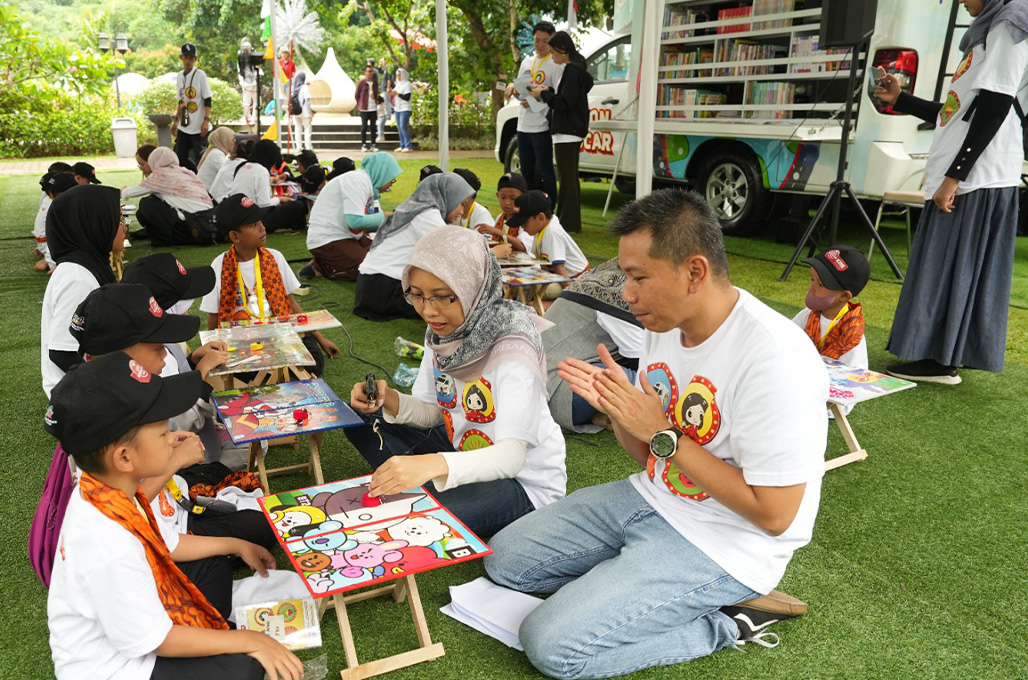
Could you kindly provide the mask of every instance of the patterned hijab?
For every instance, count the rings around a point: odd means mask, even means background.
[[[962,38],[959,47],[962,53],[969,53],[976,45],[985,43],[988,35],[995,24],[1005,22],[1015,45],[1028,39],[1028,0],[984,0],[984,9],[974,20]]]
[[[626,276],[619,266],[619,259],[615,257],[584,273],[558,296],[619,319],[638,327],[643,327],[631,312],[628,304],[622,297]]]
[[[137,186],[161,197],[176,197],[196,202],[212,208],[213,202],[202,180],[193,172],[180,166],[178,157],[173,150],[165,147],[159,147],[152,152],[148,160],[152,173]]]
[[[375,249],[389,238],[408,227],[415,217],[426,210],[435,210],[439,212],[443,220],[463,201],[474,195],[474,191],[464,179],[454,173],[441,173],[426,178],[420,182],[410,197],[389,216],[378,230],[376,237],[372,243],[371,249]]]
[[[457,295],[465,316],[465,322],[449,336],[440,337],[430,329],[426,329],[425,342],[434,352],[438,369],[465,381],[476,379],[499,364],[512,360],[520,361],[530,366],[539,378],[545,383],[546,365],[540,331],[553,324],[531,313],[519,302],[503,299],[500,267],[488,249],[486,240],[475,231],[449,225],[432,230],[417,242],[402,275],[403,290],[409,289],[411,269],[417,268],[432,274],[444,282]]]
[[[73,187],[56,198],[48,209],[46,219],[46,236],[51,255],[56,263],[73,262],[89,270],[99,285],[117,282],[110,265],[110,256],[114,239],[120,224],[120,191],[116,188],[90,184]]]

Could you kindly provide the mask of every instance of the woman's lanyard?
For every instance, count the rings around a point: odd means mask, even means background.
[[[239,288],[242,298],[244,311],[252,318],[256,318],[263,321],[265,317],[264,306],[264,294],[259,260],[260,258],[259,250],[254,259],[255,281],[255,289],[258,306],[258,315],[256,316],[250,312],[248,305],[249,298],[238,263],[237,264],[237,277]]]
[[[533,245],[533,253],[537,259],[544,259],[548,260],[548,258],[543,255],[540,250],[541,242],[547,228],[548,228],[548,223],[535,237]]]
[[[474,211],[477,206],[477,202],[473,201],[473,202],[467,216],[465,224],[465,218],[462,217],[460,221],[460,226],[467,228],[472,228],[471,222]]]
[[[550,54],[547,54],[541,61],[537,61],[538,57],[533,57],[533,63],[531,71],[531,76],[534,83],[538,84],[542,84],[542,81],[537,81],[536,76],[540,71],[541,67],[545,64],[546,60],[550,58]]]
[[[848,303],[845,303],[828,327],[817,345],[818,350],[821,350],[832,329],[849,310],[850,309]]]

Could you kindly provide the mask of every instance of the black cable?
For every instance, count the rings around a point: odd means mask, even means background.
[[[354,353],[354,339],[344,324],[340,321],[340,326],[347,337],[349,342],[348,352],[351,357],[362,363],[379,369],[384,372],[385,380],[397,385],[392,379],[392,376],[390,371],[382,365],[363,358]]]

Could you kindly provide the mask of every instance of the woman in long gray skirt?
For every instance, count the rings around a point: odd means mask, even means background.
[[[958,367],[1002,372],[1018,212],[1017,189],[1024,157],[1021,122],[1014,103],[1019,96],[1023,103],[1028,75],[1028,3],[1021,0],[960,0],[974,20],[959,45],[964,55],[944,103],[930,102],[901,92],[898,80],[882,70],[875,96],[900,111],[937,124],[925,171],[925,206],[917,230],[887,349],[907,362],[888,366],[886,371],[899,378],[953,385],[961,383]]]

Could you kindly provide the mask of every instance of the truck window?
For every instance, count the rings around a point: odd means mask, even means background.
[[[596,83],[611,82],[621,82],[627,79],[631,56],[632,46],[630,40],[631,36],[626,36],[591,56],[587,63],[588,70]]]

